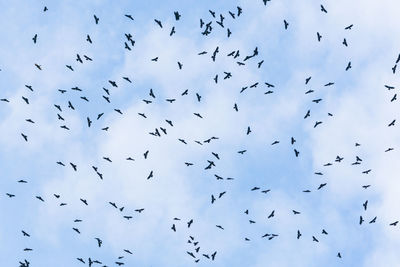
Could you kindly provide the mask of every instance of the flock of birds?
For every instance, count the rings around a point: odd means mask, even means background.
[[[242,7],[237,7],[224,13],[219,14],[209,9],[209,18],[199,18],[200,34],[204,36],[211,35],[217,27],[225,31],[226,38],[230,38],[233,33],[228,24],[239,19],[243,11]],[[63,114],[66,109],[76,110],[76,105],[69,98],[69,93],[82,94],[84,90],[75,85],[69,89],[57,89],[59,94],[64,97],[64,103],[54,103],[54,115],[60,123],[59,127],[67,132],[71,130],[67,116]],[[218,257],[218,252],[200,247],[200,243],[194,235],[189,235],[187,241],[191,247],[185,253],[196,262],[203,260],[215,261]],[[253,64],[261,69],[265,60],[259,58],[258,46],[252,52],[243,56],[239,50],[230,51],[226,56],[232,58],[238,66]],[[125,248],[113,263],[106,263],[101,260],[90,257],[77,257],[76,261],[89,266],[98,266],[125,265],[124,258],[135,254],[131,248]],[[105,84],[99,97],[107,104],[111,104],[112,90],[106,87],[117,88],[122,82],[131,84],[134,80],[129,77],[121,77],[120,81],[110,80]],[[373,215],[366,215],[369,203],[366,199],[360,206],[360,216],[357,222],[359,225],[375,223],[380,219]],[[76,54],[75,63],[65,64],[66,71],[79,71],[79,64],[86,64],[95,60],[94,56]],[[275,84],[264,82],[256,82],[241,87],[238,94],[243,94],[249,89],[264,86],[266,87],[265,95],[274,94]],[[186,220],[176,217],[171,220],[170,231],[176,232],[184,227],[190,228],[194,222],[193,218]],[[294,239],[309,238],[311,242],[320,242],[321,238],[329,235],[327,229],[322,229],[306,238],[300,228],[294,236]],[[165,124],[148,133],[153,136],[158,137],[166,136],[170,127],[175,127],[175,123],[167,118]],[[204,163],[204,171],[213,169],[222,158],[218,152],[211,152],[211,158]],[[136,41],[131,33],[126,33],[121,47],[129,51],[134,50]],[[129,221],[134,217],[130,214],[124,212],[124,206],[108,200],[107,205],[121,213],[123,218]],[[204,145],[221,139],[215,135],[203,140],[187,140],[179,137],[178,141],[184,144],[193,141],[199,145]],[[197,56],[209,56],[214,63],[221,55],[221,49],[217,46],[213,51],[200,51]],[[98,121],[107,113],[103,111],[92,117],[87,116],[85,120],[88,128],[95,126]],[[27,93],[21,96],[21,101],[27,105],[32,105],[29,94],[36,94],[33,86],[26,84]],[[211,79],[216,83],[232,78],[233,73],[227,71],[216,75]],[[59,167],[72,168],[75,172],[79,171],[78,163],[57,161]],[[70,229],[77,235],[82,234],[79,225],[83,219],[75,219]],[[156,98],[157,92],[150,88],[148,98],[142,100],[147,104],[153,104]],[[296,137],[291,137],[290,142],[292,146],[294,157],[301,157],[301,152],[296,146]],[[329,183],[323,182],[316,187],[302,190],[305,194],[324,189]],[[189,95],[189,90],[185,89],[179,96],[165,99],[168,103],[172,104],[177,101],[177,97],[184,97]],[[345,158],[337,154],[335,159],[322,166],[326,167],[341,163]],[[211,206],[228,192],[224,191],[210,196]],[[279,238],[279,233],[263,233],[260,237],[270,240]],[[98,166],[91,166],[94,172],[100,180],[104,179],[103,174]],[[255,186],[248,189],[252,191],[267,194],[270,190]],[[20,267],[31,267],[28,254],[25,259],[19,261]],[[96,235],[93,239],[93,246],[102,247],[103,240]],[[361,156],[357,155],[354,161],[349,164],[353,166],[362,165],[363,161]],[[39,71],[45,70],[46,66],[37,61],[31,65]],[[54,193],[55,200],[59,201],[59,206],[67,205],[60,194]],[[310,107],[301,118],[309,121],[312,116],[312,110]],[[282,30],[290,30],[291,22],[284,19],[282,23]],[[21,142],[30,142],[29,133],[21,132]],[[247,208],[244,213],[251,225],[257,222],[250,218],[251,213]],[[172,15],[177,24],[182,15],[179,11],[175,11]],[[96,41],[88,33],[85,37],[85,41],[94,45]],[[154,18],[155,27],[166,28],[162,21]],[[26,122],[36,128],[36,122],[27,114]],[[102,22],[100,17],[93,15],[93,22],[100,27]],[[150,170],[145,180],[154,179],[156,174],[154,170]],[[176,34],[178,26],[174,26],[170,29],[167,29],[171,37]],[[109,112],[115,112],[122,116],[125,112],[116,106]],[[236,103],[232,103],[232,112],[240,112],[240,106]],[[90,106],[89,96],[80,96],[80,100]],[[234,178],[215,175],[216,180],[234,180]],[[36,33],[32,39],[34,46],[39,43],[40,37]],[[324,123],[322,119],[311,122],[314,128]],[[272,219],[277,211],[272,210],[266,215],[266,219]],[[400,54],[391,69],[394,74],[400,59]],[[11,200],[17,197],[12,191],[4,194]],[[37,194],[36,199],[41,202],[52,201]],[[146,210],[144,206],[133,210],[139,215]],[[30,238],[31,234],[21,228],[22,237]],[[316,41],[321,42],[323,38],[320,32],[316,32]],[[345,72],[353,68],[350,60],[344,68]],[[388,123],[388,127],[394,127],[397,119],[391,119]],[[312,97],[311,102],[317,104],[324,99]],[[247,136],[252,133],[252,129],[249,125],[244,131]],[[367,167],[360,172],[367,175],[373,170]],[[127,13],[123,19],[134,21],[134,17]],[[184,62],[177,61],[177,67],[180,71],[184,66]],[[301,211],[292,209],[293,216],[301,216]],[[202,102],[202,95],[195,93],[195,98],[198,102]],[[360,188],[367,190],[373,185],[364,183]],[[313,76],[307,76],[304,83],[307,87]],[[312,96],[315,90],[307,89],[304,94]],[[344,31],[352,31],[354,24],[344,27]],[[246,155],[247,149],[237,151],[242,157]],[[88,206],[88,201],[84,198],[79,198],[83,205]],[[193,113],[198,119],[205,119],[201,113]],[[319,5],[322,13],[329,13],[323,5]],[[142,154],[145,160],[151,152],[147,150]],[[274,146],[279,145],[280,140],[275,140],[269,145]],[[137,113],[141,117],[145,119],[150,115],[143,113]],[[388,223],[389,226],[397,226],[398,220]],[[10,101],[6,97],[0,100],[6,105]],[[112,163],[114,159],[104,156],[105,161]],[[390,91],[396,88],[390,85],[383,85]],[[395,92],[389,102],[398,100]],[[383,152],[387,153],[395,149],[389,146]],[[342,43],[346,47],[350,45],[344,37]],[[333,86],[335,82],[324,83],[325,87]],[[30,252],[35,248],[25,247],[23,251]],[[342,252],[338,250],[336,257],[342,258]],[[188,167],[195,164],[191,162],[183,162]],[[27,180],[21,179],[17,183],[26,184]],[[223,225],[215,225],[218,229],[225,230]],[[110,127],[101,127],[101,131],[108,131]],[[126,157],[127,161],[135,161],[134,157]],[[159,57],[148,59],[157,63]],[[262,2],[265,6],[271,0],[263,0]],[[322,171],[316,171],[315,175],[323,175]],[[245,237],[245,241],[250,242],[251,238]],[[333,117],[333,113],[328,113],[327,117]],[[44,7],[43,12],[48,12],[48,8]],[[354,143],[356,148],[362,144]]]

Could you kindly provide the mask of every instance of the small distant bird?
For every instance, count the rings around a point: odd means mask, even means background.
[[[95,23],[98,24],[99,20],[99,18],[95,15],[94,14]]]
[[[288,27],[289,23],[285,20],[284,19],[284,23],[285,31]]]

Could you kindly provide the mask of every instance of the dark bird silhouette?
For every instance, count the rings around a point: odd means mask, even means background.
[[[21,134],[21,135],[26,142],[28,141],[28,139],[27,135],[26,135],[22,133]]]
[[[285,19],[284,22],[284,27],[286,31],[287,29],[289,25],[289,24]]]
[[[318,190],[319,190],[328,184],[326,183],[322,183],[322,185],[321,183],[317,189]]]
[[[130,18],[128,19],[133,20],[135,19],[131,16],[133,15],[125,14],[125,17]]]
[[[346,27],[345,26],[345,30],[351,30],[353,26],[353,24],[350,25]]]
[[[369,224],[377,222],[376,221],[377,217],[375,216],[369,223]]]
[[[388,126],[388,127],[396,125],[395,124],[396,120],[394,119]]]
[[[273,210],[267,218],[269,219],[270,218],[274,217],[274,214],[275,210]]]
[[[71,167],[75,170],[73,171],[77,171],[77,165],[74,164],[70,162]]]
[[[86,42],[87,41],[90,43],[92,43],[91,37],[88,35],[87,36]]]
[[[163,27],[161,21],[156,19],[153,20],[160,26],[161,29]]]
[[[302,235],[298,229],[297,231],[297,238],[298,240],[301,236]]]
[[[363,204],[364,210],[368,210],[367,209],[368,200],[366,200]]]
[[[181,16],[178,11],[175,11],[174,14],[176,22],[177,21],[179,20]]]
[[[361,225],[364,221],[363,217],[361,216],[360,215],[359,221],[359,225]]]
[[[320,5],[321,9],[322,12],[327,13],[327,11],[323,5]]]
[[[317,38],[318,42],[320,42],[322,37],[318,31],[317,33]]]
[[[24,236],[30,237],[30,235],[23,230],[21,231],[23,235]]]
[[[37,40],[37,35],[36,33],[32,39],[35,44],[36,44]]]
[[[346,71],[348,71],[351,67],[351,61],[347,63],[349,64],[346,66],[345,72]]]
[[[101,247],[102,243],[102,240],[101,239],[96,237],[95,240],[97,240],[98,246],[99,247]]]
[[[94,14],[95,23],[98,24],[99,20],[99,18],[95,15]]]

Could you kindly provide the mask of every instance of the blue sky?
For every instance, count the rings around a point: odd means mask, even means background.
[[[2,26],[0,48],[0,97],[10,101],[0,101],[0,266],[18,266],[18,262],[26,259],[34,266],[84,266],[77,258],[98,260],[108,267],[122,261],[127,266],[397,266],[400,261],[397,251],[400,241],[399,226],[388,225],[400,219],[397,175],[400,139],[397,125],[387,127],[399,114],[398,100],[390,101],[398,90],[398,73],[391,72],[399,54],[400,36],[396,17],[399,5],[395,0],[277,1],[201,1],[100,1],[23,2],[3,3],[0,20]],[[207,36],[201,35],[200,18],[206,23],[212,22],[213,31]],[[128,32],[136,43],[129,51],[123,48]],[[76,62],[76,54],[89,56],[93,61]],[[225,17],[223,29],[216,22],[221,13]],[[226,56],[237,49],[241,55],[236,59]],[[110,103],[105,102],[103,87],[109,90]],[[257,46],[258,55],[244,62]],[[201,255],[216,252],[215,261]],[[266,233],[279,235],[271,240],[262,237]],[[211,57],[217,46],[219,50],[214,63]],[[176,22],[173,11],[179,11],[181,18]],[[384,84],[396,86],[395,90],[386,90]],[[352,165],[357,156],[362,159],[359,165]],[[224,71],[232,74],[231,79],[224,79]],[[162,137],[150,135],[157,128]],[[208,160],[217,165],[207,170]],[[108,202],[114,202],[122,211],[113,208]],[[237,5],[242,8],[242,14],[237,17]],[[93,122],[90,128],[86,125],[88,116]],[[117,82],[118,87],[112,87],[108,80]],[[360,215],[365,219],[363,225],[358,224]],[[96,236],[104,242],[98,248]],[[103,175],[102,181],[91,166]],[[198,263],[187,252],[195,253]],[[162,21],[161,29],[153,19]],[[73,170],[70,163],[77,164],[77,171]],[[93,43],[85,41],[89,33]],[[335,163],[337,155],[345,159]],[[294,149],[300,151],[299,157],[295,157]],[[82,91],[70,90],[77,85]],[[211,195],[218,198],[212,205]],[[227,38],[227,27],[233,34]],[[367,211],[362,205],[368,199]],[[148,95],[151,88],[156,98]],[[187,222],[193,219],[193,223],[188,229]],[[29,137],[26,143],[21,132]],[[376,223],[367,223],[377,216]],[[31,237],[22,236],[22,229]],[[328,13],[320,11],[323,4]],[[170,36],[172,26],[177,32]],[[292,209],[302,213],[294,216]],[[100,19],[95,25],[94,14]],[[284,19],[290,24],[284,29]],[[353,23],[351,31],[344,29]],[[172,104],[164,100],[177,99]],[[215,19],[208,10],[216,12]],[[303,119],[309,109],[310,117]],[[146,179],[152,170],[153,178]],[[29,105],[21,98],[29,98]],[[75,109],[68,108],[68,100]],[[291,136],[297,140],[292,146]],[[218,73],[218,84],[213,80]],[[236,14],[234,20],[228,11]],[[323,36],[317,41],[317,32]],[[37,34],[36,44],[31,40]],[[297,230],[303,235],[297,239]],[[147,159],[142,155],[149,150]],[[342,44],[345,37],[348,47]],[[129,77],[131,84],[122,78]],[[311,100],[322,99],[318,104]],[[350,61],[351,69],[345,70]]]

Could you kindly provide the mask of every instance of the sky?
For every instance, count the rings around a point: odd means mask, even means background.
[[[126,1],[28,1],[2,2],[0,16],[0,165],[0,266],[23,266],[25,259],[32,266],[89,266],[89,260],[102,262],[91,266],[193,266],[399,266],[400,224],[390,225],[400,220],[398,187],[400,133],[397,124],[399,114],[397,61],[400,51],[400,32],[396,15],[400,5],[396,0],[344,0],[302,1],[298,0],[210,1]],[[202,34],[209,22],[212,29],[208,35]],[[132,44],[124,34],[131,34]],[[176,20],[174,12],[179,12],[180,18]]]

